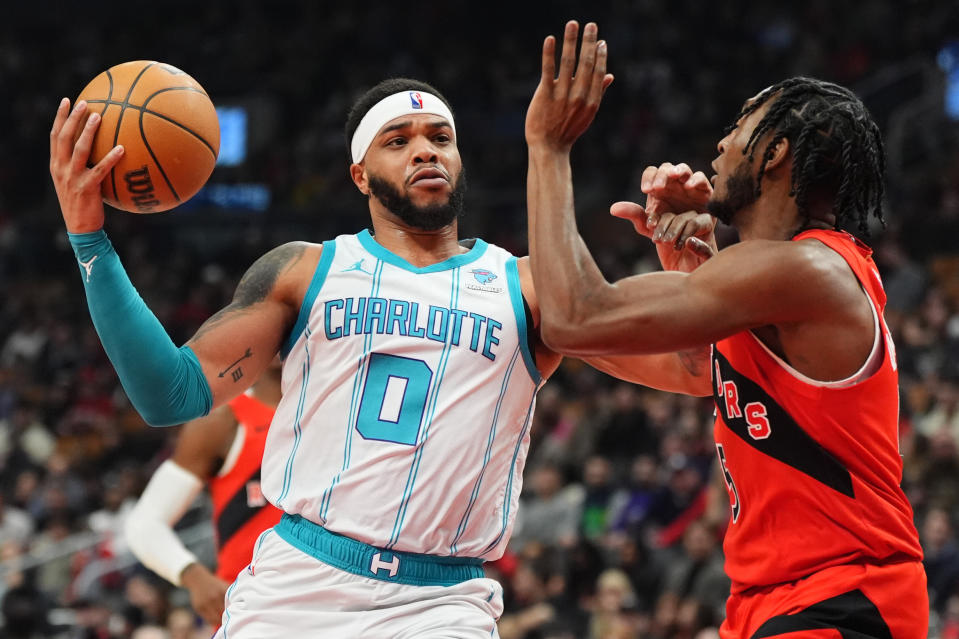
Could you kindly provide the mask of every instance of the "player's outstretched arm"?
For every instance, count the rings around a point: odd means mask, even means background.
[[[593,120],[609,76],[605,72],[605,48],[596,42],[596,25],[586,25],[578,65],[573,75],[578,28],[575,22],[567,24],[558,75],[555,66],[555,39],[548,37],[543,47],[542,76],[527,113],[526,136],[530,152],[527,191],[530,234],[530,261],[541,313],[541,338],[553,351],[582,357],[672,352],[701,348],[739,331],[760,326],[819,318],[834,300],[825,299],[833,289],[826,285],[836,265],[823,262],[814,247],[782,242],[747,242],[722,251],[690,273],[662,272],[607,282],[579,235],[575,221],[569,149]]]
[[[277,351],[283,336],[293,327],[303,290],[295,285],[302,273],[294,268],[308,251],[304,245],[288,245],[274,250],[251,267],[238,288],[233,303],[208,321],[191,343],[178,349],[133,287],[104,231],[100,184],[122,153],[121,149],[110,153],[94,168],[87,167],[93,136],[100,121],[93,113],[84,121],[87,111],[82,101],[70,113],[68,100],[64,99],[58,110],[51,132],[50,169],[71,243],[77,257],[93,323],[132,403],[147,422],[156,425],[178,424],[208,413],[212,408],[241,392],[262,372]],[[318,261],[320,248],[316,246],[313,257]]]

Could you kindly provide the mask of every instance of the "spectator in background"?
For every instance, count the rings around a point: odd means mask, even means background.
[[[619,509],[618,504],[625,500],[625,495],[619,488],[613,477],[613,468],[609,460],[601,455],[593,455],[586,460],[582,475],[583,479],[579,530],[586,539],[595,540],[605,535],[610,526],[612,513]]]
[[[0,544],[12,542],[20,546],[25,546],[33,531],[34,527],[33,519],[25,512],[13,506],[7,504],[3,491],[0,491]]]
[[[518,552],[522,552],[525,545],[533,540],[548,546],[557,545],[563,547],[570,547],[577,540],[581,498],[576,488],[564,488],[561,470],[555,463],[543,462],[532,470],[529,486],[532,494],[522,504],[517,514],[516,523],[510,545]]]
[[[932,507],[925,515],[921,529],[924,554],[923,562],[926,570],[932,608],[941,614],[946,612],[946,606],[949,599],[959,593],[959,549],[948,511],[938,507]]]

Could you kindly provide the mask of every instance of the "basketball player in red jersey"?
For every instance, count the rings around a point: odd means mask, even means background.
[[[541,337],[555,351],[581,356],[672,351],[712,347],[712,392],[716,401],[715,445],[730,496],[732,515],[725,541],[726,569],[734,584],[721,634],[724,639],[774,637],[804,638],[873,637],[915,639],[927,636],[928,604],[922,556],[911,508],[900,487],[902,464],[898,451],[898,385],[894,347],[882,315],[885,297],[869,248],[839,228],[851,222],[865,232],[869,214],[881,219],[883,149],[878,129],[857,97],[841,86],[807,78],[786,79],[747,100],[733,125],[718,143],[713,192],[704,198],[672,197],[670,187],[691,178],[689,168],[666,165],[646,170],[643,189],[673,211],[706,210],[738,230],[740,240],[689,272],[652,273],[607,283],[576,230],[569,152],[575,140],[589,127],[611,78],[606,72],[606,47],[593,24],[586,25],[577,67],[578,24],[567,24],[557,78],[553,37],[544,43],[541,80],[527,113],[526,134],[529,150],[528,198],[532,271],[542,314]],[[687,239],[640,205],[615,204],[618,214],[640,219],[655,239],[671,238],[685,252]]]
[[[278,357],[246,394],[240,395],[208,415],[186,423],[179,435],[173,455],[158,468],[127,521],[126,536],[130,548],[143,564],[175,585],[188,589],[194,609],[213,627],[218,626],[224,609],[224,595],[229,585],[250,562],[255,542],[260,533],[278,522],[282,513],[267,502],[260,490],[260,468],[267,432],[281,395]],[[213,504],[213,523],[216,537],[217,557],[216,572],[212,572],[187,550],[172,528],[201,491],[206,482]]]

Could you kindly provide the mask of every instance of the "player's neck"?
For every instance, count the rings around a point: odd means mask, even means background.
[[[467,251],[458,242],[458,227],[456,219],[450,224],[434,231],[425,231],[400,224],[394,221],[373,217],[373,232],[375,241],[389,251],[405,260],[416,267],[423,267],[438,263]]]
[[[790,240],[799,230],[802,220],[793,198],[771,198],[765,193],[752,204],[737,212],[735,219],[740,240]]]

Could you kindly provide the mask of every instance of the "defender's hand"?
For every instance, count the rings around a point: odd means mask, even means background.
[[[641,180],[641,190],[648,196],[646,209],[653,208],[656,202],[657,210],[673,212],[694,211],[705,212],[707,203],[713,192],[713,188],[705,174],[700,171],[694,173],[686,163],[676,165],[666,162],[657,167],[649,166],[644,170]]]
[[[103,227],[104,213],[101,192],[101,183],[121,158],[124,150],[122,146],[114,147],[94,168],[87,168],[92,146],[93,137],[100,122],[99,113],[91,113],[87,118],[87,103],[81,100],[70,113],[70,100],[64,97],[59,106],[50,135],[50,171],[67,229],[71,233],[82,233],[96,231]]]
[[[637,233],[653,240],[656,246],[657,253],[664,270],[690,272],[712,256],[717,252],[714,233],[715,219],[708,214],[692,211],[676,214],[669,212],[658,214],[643,206],[632,202],[618,202],[611,205],[610,212],[613,216],[631,221]]]
[[[184,569],[181,575],[181,582],[190,594],[191,603],[195,611],[208,623],[214,627],[219,627],[225,604],[225,594],[230,585],[219,578],[204,566],[198,563],[192,563]]]
[[[570,21],[566,25],[558,75],[556,71],[555,60],[556,39],[548,35],[543,46],[541,79],[530,104],[526,118],[526,140],[530,147],[543,145],[554,150],[568,151],[577,138],[586,130],[594,118],[605,90],[613,80],[613,75],[606,73],[607,50],[605,41],[597,41],[598,29],[596,23],[588,23],[584,29],[578,64],[576,64],[576,50],[579,28],[577,21]]]

